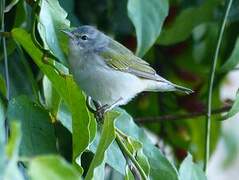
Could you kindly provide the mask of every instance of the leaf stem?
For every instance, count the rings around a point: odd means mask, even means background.
[[[8,62],[7,52],[6,43],[6,37],[4,36],[2,36],[3,51],[4,55],[4,65],[5,71],[6,87],[6,99],[9,100],[10,94],[10,88],[9,77]],[[4,32],[5,32],[5,18],[4,14],[5,4],[5,0],[2,0],[2,4],[1,15],[2,19],[1,26],[1,31]]]
[[[130,152],[123,142],[122,141],[120,135],[121,133],[118,132],[116,128],[116,141],[118,145],[122,152],[123,153],[125,153],[130,159],[131,160],[138,170],[143,180],[147,180],[148,179],[144,171],[138,163],[136,159],[134,157]]]
[[[41,105],[39,94],[38,95],[39,90],[38,86],[35,80],[34,81],[34,76],[29,64],[26,59],[23,52],[22,48],[19,44],[19,43],[16,42],[17,50],[20,56],[20,58],[22,61],[23,65],[25,69],[29,79],[31,83],[31,88],[32,86],[33,93],[39,105]]]
[[[6,43],[6,37],[4,36],[2,36],[3,51],[4,55],[4,65],[5,73],[6,89],[6,97],[7,101],[9,101],[10,95],[10,84],[9,79],[8,62],[7,52]],[[1,31],[4,32],[5,32],[5,18],[4,14],[5,4],[5,0],[0,1],[2,2],[1,7],[1,15],[2,19],[1,24]],[[8,141],[9,127],[7,119],[5,119],[5,142],[7,143]]]
[[[219,34],[217,43],[211,68],[211,70],[209,82],[208,93],[207,106],[206,125],[205,142],[205,146],[204,165],[204,171],[206,172],[208,162],[209,158],[210,150],[210,137],[211,123],[212,105],[212,93],[214,80],[216,67],[219,53],[220,48],[225,27],[228,16],[232,2],[233,2],[233,0],[229,0],[228,6],[227,7]]]

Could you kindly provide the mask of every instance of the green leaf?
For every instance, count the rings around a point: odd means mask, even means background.
[[[46,107],[49,111],[53,113],[54,116],[56,116],[60,103],[61,99],[60,97],[52,85],[51,81],[46,77],[48,76],[44,76],[42,81],[43,87],[43,92],[45,100]]]
[[[28,20],[30,20],[31,17],[30,17],[28,13],[28,9],[26,7],[26,2],[23,0],[19,0],[18,5],[17,3],[15,17],[14,26],[12,27],[25,27]]]
[[[176,169],[173,164],[170,163],[167,159],[161,152],[160,150],[153,145],[145,133],[143,129],[138,127],[134,122],[131,116],[124,111],[122,110],[118,110],[122,113],[121,114],[117,119],[116,124],[117,128],[118,128],[127,135],[139,141],[143,144],[143,152],[148,159],[150,167],[150,177],[151,179],[166,180],[177,180],[178,178],[178,174]],[[124,174],[124,171],[120,173]]]
[[[71,114],[66,104],[67,103],[65,103],[62,101],[61,101],[58,109],[57,116],[57,120],[59,120],[64,127],[69,131],[72,133],[72,119]]]
[[[176,18],[173,23],[163,29],[161,34],[157,41],[157,43],[164,45],[168,45],[177,43],[183,41],[188,38],[191,34],[194,28],[202,23],[209,22],[213,17],[213,10],[214,10],[216,6],[220,1],[216,0],[208,0],[210,1],[205,1],[201,6],[197,7],[189,8],[182,11]]]
[[[97,131],[97,122],[96,121],[93,113],[90,113],[89,117],[90,117],[89,129],[90,135],[90,142],[93,142],[94,138],[95,139]]]
[[[99,144],[96,151],[95,155],[90,165],[89,169],[85,178],[87,180],[89,180],[97,178],[98,174],[103,171],[104,171],[104,162],[105,152],[109,147],[111,145],[115,138],[115,120],[118,116],[119,115],[118,113],[113,111],[114,112],[110,112],[106,113],[104,121],[103,128]],[[99,171],[99,167],[100,169],[102,171]],[[96,173],[97,171],[98,173]]]
[[[22,137],[20,123],[15,121],[11,122],[11,132],[12,130],[10,137],[10,138],[7,144],[6,149],[6,153],[9,159],[10,158],[17,158],[19,153],[19,149],[20,143]]]
[[[226,61],[224,65],[222,66],[221,71],[223,72],[227,72],[236,67],[236,66],[239,62],[239,36],[236,41],[235,46],[230,56]]]
[[[72,26],[78,26],[79,24],[79,19],[78,19],[76,14],[75,12],[75,8],[77,3],[73,0],[66,0],[68,1],[63,0],[59,0],[60,5],[63,7],[64,7],[65,10],[68,14],[68,16],[67,16],[70,21]]]
[[[207,180],[207,178],[201,167],[193,162],[192,159],[192,158],[191,154],[188,154],[188,155],[184,160],[180,166],[179,173],[180,179],[183,180]]]
[[[106,152],[105,158],[105,162],[109,165],[114,169],[118,171],[119,172],[124,175],[125,173],[126,160],[125,159],[116,142],[114,141],[109,147]],[[92,143],[90,145],[89,150],[94,153],[96,153],[97,148],[99,143],[100,138],[100,134],[99,131],[96,135],[96,137]]]
[[[230,129],[231,130],[224,130],[222,134],[222,138],[224,147],[226,152],[225,155],[225,157],[223,161],[223,168],[226,169],[230,168],[230,165],[232,165],[236,162],[238,153],[239,152],[239,148],[237,132],[234,131]]]
[[[67,14],[62,7],[61,9],[59,2],[57,0],[53,0],[49,1],[47,0],[43,0],[39,2],[41,7],[39,15],[39,20],[38,27],[39,33],[44,43],[44,48],[45,48],[51,51],[61,62],[66,63],[65,57],[60,48],[60,44],[59,41],[64,37],[60,30],[62,29],[66,29],[70,27],[70,21],[66,19],[67,15]],[[67,44],[66,40],[65,43]]]
[[[190,130],[190,144],[189,149],[190,151],[193,155],[195,159],[199,160],[203,160],[204,155],[205,139],[201,137],[203,137],[205,133],[204,131],[198,131],[198,129],[202,129],[205,128],[205,118],[203,117],[199,117],[195,119],[189,119],[185,121],[188,126],[188,127]],[[212,153],[215,149],[217,147],[217,143],[219,139],[220,135],[220,133],[221,123],[218,123],[218,117],[220,116],[215,116],[212,118],[211,133],[211,142],[210,153]]]
[[[12,0],[5,8],[4,13],[6,13],[10,11],[19,1],[20,0]]]
[[[12,121],[10,124],[10,130],[11,134],[7,145],[6,147],[6,151],[8,155],[9,160],[8,161],[6,165],[5,163],[6,169],[5,167],[4,178],[2,179],[11,180],[24,180],[24,178],[21,172],[18,167],[18,162],[19,148],[22,135],[21,134],[21,130],[20,123],[16,122],[17,121]]]
[[[131,138],[132,137],[127,137],[127,138],[124,142],[127,147],[136,160],[144,171],[147,177],[149,176],[150,170],[150,166],[147,158],[143,152],[142,149],[143,146],[141,142]]]
[[[124,179],[127,180],[134,180],[135,179],[133,174],[129,168],[127,164],[126,168],[125,177]]]
[[[10,56],[14,51],[16,47],[14,41],[10,39],[9,38],[7,45],[6,43],[7,49],[7,56]],[[0,51],[0,63],[4,58],[4,52],[2,51]]]
[[[28,171],[29,175],[31,178],[31,180],[43,180],[41,179],[48,180],[80,180],[81,178],[80,174],[77,171],[73,166],[69,164],[63,159],[59,156],[50,155],[48,155],[43,156],[39,156],[30,161],[29,169]]]
[[[8,64],[9,72],[15,72],[13,73],[9,73],[10,87],[10,99],[14,97],[16,97],[20,95],[26,95],[30,98],[32,99],[36,99],[34,95],[35,95],[35,93],[33,89],[32,77],[29,74],[28,70],[32,71],[31,70],[26,68],[25,64],[26,62],[27,64],[26,59],[24,59],[18,51],[14,51],[8,58],[9,63]],[[33,81],[37,82],[35,80],[33,77]]]
[[[228,113],[226,115],[224,119],[228,119],[228,118],[232,117],[238,113],[239,113],[239,93],[237,93],[237,95],[232,107]]]
[[[84,152],[88,146],[90,142],[90,135],[89,128],[90,120],[89,113],[85,104],[85,98],[83,94],[79,89],[78,85],[74,81],[71,76],[63,76],[59,74],[50,66],[42,61],[43,54],[34,44],[31,39],[31,35],[22,29],[13,29],[12,34],[15,40],[20,44],[21,44],[26,51],[31,57],[44,74],[46,75],[51,82],[53,86],[58,93],[67,105],[67,106],[70,111],[72,115],[73,142],[73,161],[75,162],[76,158]],[[78,161],[79,166],[81,161]],[[52,59],[49,60],[53,61]]]
[[[5,130],[4,132],[5,126],[5,108],[2,100],[0,97],[0,130],[1,128],[0,133],[0,179],[4,178],[3,177],[3,173],[5,168],[5,159],[6,161],[5,152]]]
[[[0,92],[5,98],[6,96],[6,87],[4,78],[1,76],[1,73],[0,75]]]
[[[66,79],[66,84],[65,86],[66,90],[66,94],[68,97],[68,101],[66,101],[69,108],[71,112],[72,118],[72,122],[73,150],[73,160],[76,160],[77,157],[77,162],[80,166],[81,164],[80,157],[84,151],[88,146],[90,142],[90,132],[89,127],[91,119],[89,113],[89,112],[85,104],[86,100],[84,95],[82,91],[79,91],[79,88],[74,81],[71,76],[67,76]],[[79,138],[81,142],[79,144]]]
[[[19,96],[19,97],[12,99],[9,103],[7,115],[8,119],[13,119],[21,122],[22,134],[22,139],[20,147],[20,153],[25,156],[33,156],[46,153],[57,153],[56,146],[56,139],[53,125],[47,111],[38,105],[32,102],[25,96]]]
[[[143,56],[155,42],[159,35],[161,31],[161,28],[165,19],[168,14],[168,1],[166,0],[160,0],[162,1],[156,0],[147,1],[145,0],[128,0],[128,6],[127,4],[128,11],[128,15],[134,25],[135,29],[136,29],[137,41],[138,44],[136,54],[140,56]]]

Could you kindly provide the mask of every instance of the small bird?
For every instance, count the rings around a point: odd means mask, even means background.
[[[70,69],[76,82],[86,94],[101,105],[98,111],[99,113],[103,114],[114,107],[127,104],[128,102],[138,94],[144,91],[164,92],[165,91],[180,91],[188,94],[193,92],[192,90],[172,83],[158,75],[154,69],[147,62],[136,56],[128,49],[124,46],[98,30],[94,27],[85,25],[79,27],[73,31],[63,30],[69,37],[69,52],[68,57]]]

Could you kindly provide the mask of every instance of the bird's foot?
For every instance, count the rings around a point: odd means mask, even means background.
[[[104,116],[107,111],[111,110],[111,105],[110,107],[107,103],[106,105],[104,105],[98,108],[95,112],[95,118],[98,119],[96,120],[100,122],[101,121],[104,119]]]
[[[96,108],[96,110],[93,110],[93,111],[95,115],[95,117],[99,123],[100,122],[103,121],[105,113],[111,110],[115,107],[118,106],[118,105],[123,98],[120,98],[112,104],[110,105],[106,104],[102,106],[101,105],[101,104],[95,101],[94,100],[94,104]],[[88,100],[88,105],[90,105],[91,99],[90,101],[90,96]],[[91,109],[92,111],[92,108]]]

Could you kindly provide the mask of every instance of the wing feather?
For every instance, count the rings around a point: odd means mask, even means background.
[[[109,39],[109,43],[107,47],[101,52],[100,51],[100,56],[102,56],[108,66],[117,70],[127,72],[135,75],[142,78],[160,81],[164,80],[164,79],[160,77],[152,67],[150,67],[149,63],[136,56],[128,49],[116,41],[112,40],[114,39]]]

